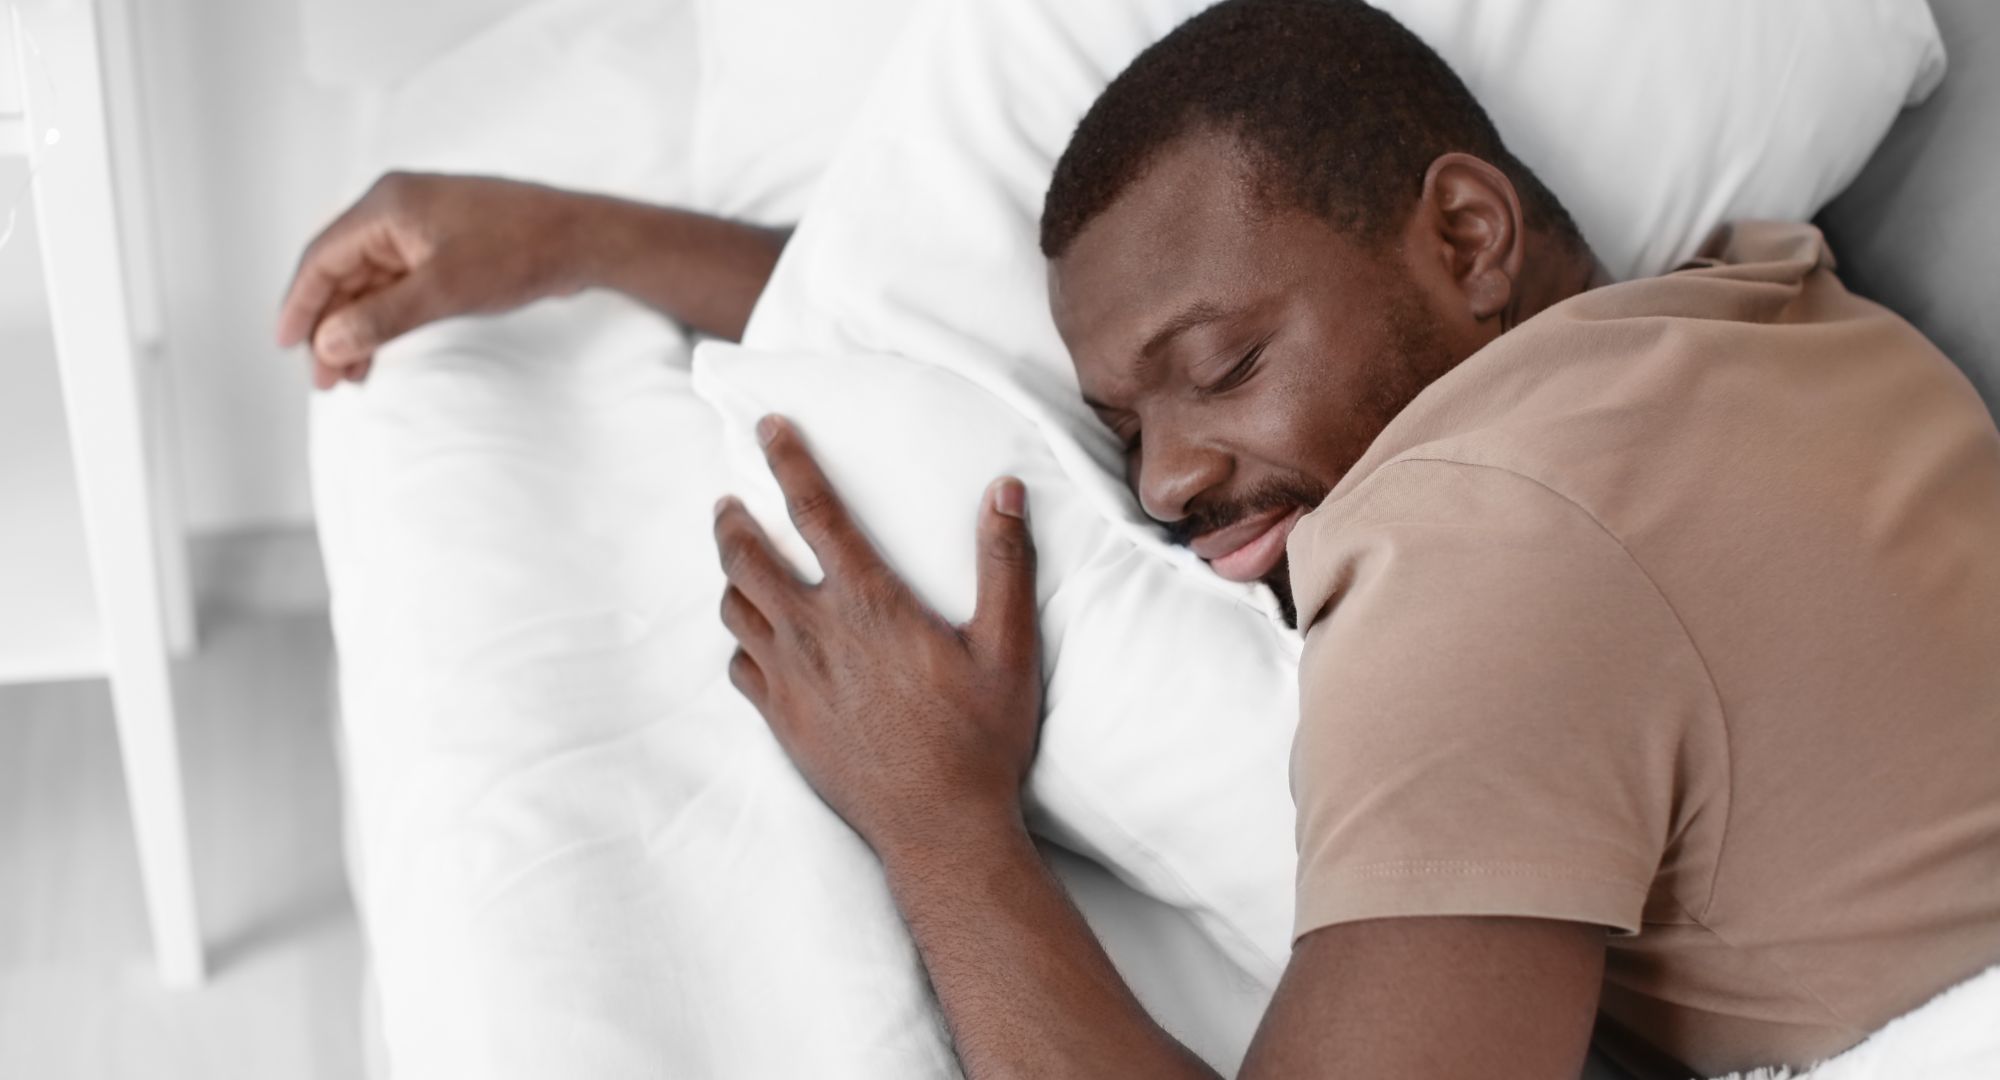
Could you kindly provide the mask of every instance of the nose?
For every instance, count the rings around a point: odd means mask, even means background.
[[[1133,486],[1146,513],[1155,519],[1169,524],[1187,517],[1193,503],[1201,494],[1226,482],[1233,471],[1233,461],[1227,453],[1198,439],[1177,432],[1164,425],[1155,424],[1147,430],[1133,465]]]

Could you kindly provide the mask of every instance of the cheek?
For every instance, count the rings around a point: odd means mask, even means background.
[[[1254,394],[1242,394],[1230,402],[1232,428],[1240,433],[1239,453],[1274,473],[1303,476],[1325,490],[1331,488],[1359,454],[1348,431],[1351,396],[1327,363],[1295,362],[1266,372],[1269,378],[1260,381]]]

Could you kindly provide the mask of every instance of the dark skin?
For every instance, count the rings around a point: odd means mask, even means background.
[[[1148,1018],[1034,849],[1023,822],[1020,792],[1033,758],[1040,716],[1031,541],[1019,482],[1001,479],[981,503],[979,604],[971,623],[952,627],[922,605],[872,550],[789,423],[768,417],[759,433],[797,525],[827,573],[817,585],[796,578],[739,502],[723,500],[714,526],[728,585],[721,616],[740,644],[729,673],[818,792],[876,851],[929,972],[968,1076],[1212,1076],[1212,1071]],[[1131,448],[1130,477],[1145,508],[1194,542],[1285,499],[1316,499],[1332,488],[1386,423],[1421,387],[1535,312],[1607,279],[1588,251],[1531,230],[1505,173],[1468,154],[1434,160],[1409,215],[1385,242],[1364,243],[1306,212],[1268,205],[1242,150],[1229,136],[1200,131],[1180,139],[1050,267],[1051,303],[1086,395]],[[1243,1066],[1243,1076],[1575,1077],[1587,1051],[1604,964],[1603,928],[1538,918],[1420,917],[1367,920],[1318,929],[1301,937]],[[1256,575],[1284,585],[1281,562]]]
[[[380,346],[429,322],[453,316],[503,312],[545,298],[597,287],[621,292],[697,331],[737,341],[788,237],[788,230],[765,229],[684,210],[498,178],[394,172],[385,175],[307,245],[282,304],[275,336],[281,346],[309,344],[312,382],[317,389],[366,380]]]

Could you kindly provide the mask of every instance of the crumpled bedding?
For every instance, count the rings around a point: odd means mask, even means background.
[[[391,1077],[936,1077],[958,1072],[914,953],[869,852],[806,786],[723,672],[732,644],[714,613],[723,587],[708,529],[721,481],[715,414],[688,390],[687,342],[671,324],[619,298],[590,293],[497,318],[441,322],[391,345],[366,384],[314,397],[313,473],[337,648],[353,871]],[[1139,895],[1076,858],[1057,856],[1072,889],[1155,1014],[1223,1068],[1240,1058],[1269,989],[1243,978],[1182,914]]]

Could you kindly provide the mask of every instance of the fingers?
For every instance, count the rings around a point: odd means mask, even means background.
[[[383,246],[377,233],[383,228],[384,211],[378,200],[366,196],[347,209],[310,242],[303,253],[280,309],[276,333],[278,346],[290,347],[306,340],[326,310],[342,291],[353,291],[358,283],[380,269],[377,258],[371,258],[371,249]]]
[[[1002,656],[1023,661],[1031,657],[1037,641],[1036,554],[1026,519],[1026,489],[1019,479],[1004,477],[990,485],[982,502],[979,530],[978,584],[975,612],[969,627],[973,638],[999,650]]]
[[[326,308],[330,310],[348,306],[369,291],[384,288],[394,280],[394,276],[378,270],[364,275],[356,274],[354,280],[343,282],[342,286],[327,303]],[[347,367],[330,365],[308,348],[307,353],[313,383],[317,388],[326,389],[344,380],[359,382],[369,362]]]
[[[728,671],[732,684],[755,706],[762,712],[768,695],[768,684],[763,672],[754,659],[740,647],[732,656],[728,666]]]
[[[770,640],[773,630],[770,623],[739,589],[732,585],[725,589],[720,609],[721,621],[734,637],[746,647],[759,646]]]
[[[376,350],[391,340],[446,313],[432,273],[421,271],[396,279],[377,291],[368,292],[326,314],[312,334],[312,347],[316,362],[342,374],[371,359]]]
[[[829,575],[859,575],[883,569],[883,564],[866,537],[859,531],[821,468],[807,450],[795,427],[779,416],[766,416],[758,422],[757,433],[772,471],[785,496],[788,512],[800,533]]]
[[[714,530],[721,566],[729,582],[760,614],[768,627],[769,617],[760,613],[781,613],[789,610],[806,586],[779,560],[762,528],[735,498],[727,497],[718,502]]]
[[[303,342],[340,286],[341,277],[335,268],[338,264],[329,264],[317,258],[309,247],[282,301],[276,332],[278,346],[288,348]]]

